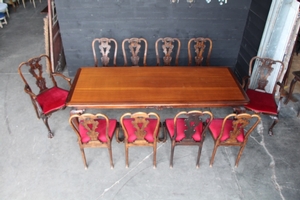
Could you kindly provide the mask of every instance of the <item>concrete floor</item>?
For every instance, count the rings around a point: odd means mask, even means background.
[[[7,26],[0,30],[0,99],[0,126],[3,127],[0,137],[0,199],[6,200],[17,199],[39,200],[68,199],[152,199],[176,199],[180,200],[185,199],[273,199],[300,199],[300,152],[299,148],[300,136],[300,118],[295,117],[300,104],[292,102],[281,107],[280,121],[275,128],[273,137],[267,136],[267,130],[272,121],[268,116],[262,116],[263,129],[254,131],[244,151],[238,168],[233,168],[238,148],[219,148],[216,155],[214,166],[210,169],[209,162],[213,147],[213,141],[209,133],[204,143],[199,170],[195,167],[197,151],[196,147],[179,147],[175,148],[174,169],[169,169],[170,143],[169,139],[166,143],[159,143],[157,157],[157,169],[152,169],[152,157],[151,148],[134,148],[130,150],[129,159],[129,169],[125,168],[124,148],[122,143],[113,142],[113,149],[114,169],[110,169],[107,149],[91,149],[85,150],[89,169],[85,170],[75,135],[68,123],[69,108],[51,115],[50,123],[55,135],[53,139],[48,139],[46,129],[42,121],[37,119],[28,96],[23,91],[24,86],[17,72],[17,68],[20,63],[45,52],[44,48],[43,19],[44,15],[39,13],[46,5],[46,1],[36,1],[36,9],[26,0],[26,10],[20,5],[15,12],[11,8]],[[93,112],[102,112],[113,118],[119,119],[120,115],[128,110],[94,110]],[[162,119],[174,116],[180,109],[165,109],[158,112]],[[231,108],[212,108],[215,117],[223,117],[231,112]],[[300,101],[300,93],[294,94]]]

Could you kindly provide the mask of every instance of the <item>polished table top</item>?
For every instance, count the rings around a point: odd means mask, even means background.
[[[68,107],[72,107],[80,109],[95,108],[157,108],[157,109],[177,107],[208,107],[237,106],[247,104],[249,100],[247,96],[236,79],[230,68],[226,67],[83,67],[78,70],[73,82],[66,104]]]

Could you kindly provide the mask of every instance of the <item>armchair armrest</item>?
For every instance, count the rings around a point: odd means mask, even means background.
[[[36,97],[36,95],[34,94],[29,86],[29,85],[26,84],[24,88],[24,91],[31,96],[32,99],[35,99]]]
[[[250,76],[245,76],[244,78],[243,76],[242,83],[242,88],[246,91],[248,88],[250,81],[249,82]]]
[[[284,83],[278,81],[277,83],[276,81],[277,86],[278,84],[280,88],[279,87],[280,98],[287,96],[287,93],[284,89]]]
[[[279,88],[284,88],[284,84],[283,83],[278,81],[278,82],[275,83],[281,87]]]
[[[68,82],[69,86],[71,86],[71,78],[68,77],[60,73],[55,72],[51,74],[53,74],[53,76],[57,76],[61,77]]]

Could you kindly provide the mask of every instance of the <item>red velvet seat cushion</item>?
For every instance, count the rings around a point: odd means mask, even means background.
[[[209,128],[211,132],[214,139],[217,139],[220,134],[222,126],[223,120],[225,119],[221,119],[215,118],[217,119],[213,119],[209,126]],[[220,140],[222,142],[226,140],[230,137],[230,131],[234,130],[233,129],[232,125],[233,121],[234,120],[228,119],[225,124],[224,129],[223,135],[222,136]],[[238,142],[243,142],[245,138],[244,134],[244,130],[242,128],[241,132],[236,138]]]
[[[278,114],[276,101],[275,100],[272,94],[261,92],[250,89],[249,88],[246,92],[250,100],[249,105],[248,103],[245,107],[256,112],[266,113],[269,114],[276,115]]]
[[[58,87],[53,87],[46,91],[38,95],[37,95],[36,99],[44,113],[47,114],[51,112],[59,109],[64,107],[68,95],[68,91],[60,88]]]
[[[106,136],[106,120],[104,119],[96,119],[97,122],[98,120],[98,125],[95,131],[99,133],[98,136],[98,140],[104,143],[108,142],[107,141]],[[88,131],[80,122],[79,124],[79,135],[80,133],[82,143],[86,143],[90,141],[90,137],[88,135]],[[116,128],[117,120],[113,119],[109,119],[109,127],[108,134],[109,138],[112,138],[115,128]],[[92,129],[92,124],[88,124],[89,128]]]
[[[185,138],[185,134],[184,132],[187,128],[185,125],[184,118],[177,118],[177,135],[175,139],[176,142],[178,142],[184,139]],[[195,132],[192,137],[196,142],[197,142],[201,141],[202,137],[203,125],[202,123],[198,123],[200,124],[196,127],[195,128]],[[175,126],[174,123],[174,119],[166,119],[166,126],[170,136],[172,138],[174,134],[174,130]]]
[[[136,134],[135,136],[136,129],[131,122],[135,120],[131,118],[125,118],[127,119],[123,119],[123,124],[126,130],[127,130],[128,136],[128,142],[134,142],[137,138]],[[147,142],[151,143],[154,141],[153,134],[155,130],[155,128],[158,122],[157,119],[147,119],[149,122],[147,126],[144,130],[146,131],[146,134],[144,138]],[[158,133],[158,131],[157,130],[156,137]],[[142,125],[141,123],[140,125]]]

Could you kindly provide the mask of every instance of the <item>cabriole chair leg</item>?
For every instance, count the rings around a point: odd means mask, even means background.
[[[48,138],[53,138],[54,135],[51,130],[48,123],[48,117],[47,116],[43,116],[42,119],[48,130]]]
[[[269,132],[268,132],[271,137],[273,134],[273,128],[278,122],[279,121],[278,116],[274,116],[276,117],[272,116],[270,117],[274,119],[274,120],[272,124],[269,129]]]

